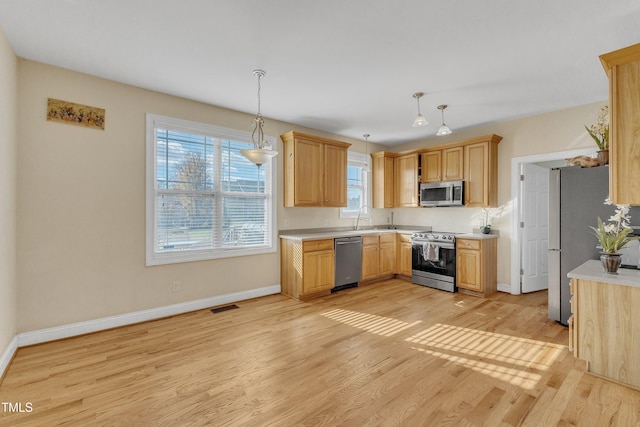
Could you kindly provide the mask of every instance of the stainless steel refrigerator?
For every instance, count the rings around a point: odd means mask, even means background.
[[[614,214],[615,207],[603,204],[609,193],[609,166],[586,168],[576,167],[559,168],[550,170],[549,193],[549,276],[548,299],[549,318],[566,325],[571,313],[568,273],[589,259],[599,259],[600,252],[597,239],[589,227],[596,226],[598,216],[605,222]]]

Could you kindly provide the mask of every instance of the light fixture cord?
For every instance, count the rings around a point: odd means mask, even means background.
[[[419,97],[420,96],[416,97],[417,101],[417,104],[418,114],[421,115],[420,106],[419,99],[421,98]]]
[[[256,118],[254,120],[254,128],[252,134],[252,141],[255,148],[262,149],[264,145],[264,141],[263,120],[261,114],[261,81],[262,73],[256,72],[258,79],[258,87],[257,91],[258,105],[258,110]],[[258,133],[258,142],[255,138],[256,130]]]

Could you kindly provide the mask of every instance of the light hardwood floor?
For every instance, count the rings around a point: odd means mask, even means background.
[[[299,425],[386,426],[486,425],[491,426],[631,426],[640,424],[640,392],[583,373],[584,365],[567,352],[568,329],[547,320],[546,291],[519,297],[500,293],[486,299],[435,290],[392,279],[307,302],[300,302],[278,295],[237,303],[240,308],[215,314],[205,310],[50,343],[19,349],[0,387],[0,402],[32,402],[31,413],[10,413],[0,408],[0,425],[25,426],[79,425],[172,426],[194,425],[287,426]]]

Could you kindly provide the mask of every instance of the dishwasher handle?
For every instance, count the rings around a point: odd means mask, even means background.
[[[338,245],[342,245],[357,244],[361,244],[361,241],[359,240],[353,240],[351,241],[336,241],[335,244]]]

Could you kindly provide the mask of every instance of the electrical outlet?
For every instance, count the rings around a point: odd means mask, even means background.
[[[324,220],[323,223],[324,221],[324,226],[328,226],[328,219],[324,219]]]
[[[179,281],[174,281],[172,285],[172,292],[179,292],[181,287],[181,285]]]
[[[284,225],[287,229],[290,225],[290,221],[287,219],[285,219],[284,221]]]

